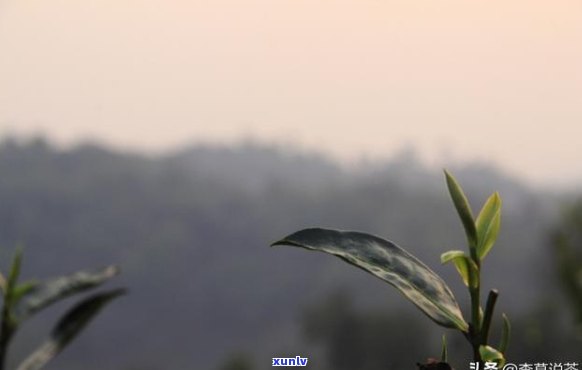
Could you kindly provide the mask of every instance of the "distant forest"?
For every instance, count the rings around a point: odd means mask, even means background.
[[[24,245],[23,277],[42,278],[110,264],[120,265],[124,273],[113,284],[127,286],[131,293],[111,305],[76,342],[47,369],[52,370],[169,370],[268,369],[274,356],[295,355],[310,356],[310,368],[342,370],[350,365],[352,370],[373,370],[388,362],[393,369],[411,369],[427,355],[439,356],[441,331],[434,329],[425,316],[383,283],[328,256],[291,249],[269,249],[269,243],[302,227],[317,226],[366,231],[390,239],[408,249],[440,274],[458,283],[452,286],[463,305],[468,301],[452,267],[439,265],[439,256],[444,250],[464,248],[464,236],[449,199],[441,170],[426,168],[412,156],[402,155],[382,163],[363,163],[357,168],[345,169],[326,157],[274,146],[243,144],[230,147],[199,145],[158,156],[122,152],[90,143],[63,151],[41,138],[25,141],[6,138],[0,145],[0,264],[4,272],[15,246]],[[485,288],[500,288],[499,311],[506,311],[516,326],[509,354],[524,360],[580,360],[580,335],[569,329],[573,317],[561,290],[550,235],[559,220],[562,206],[572,201],[574,196],[538,190],[486,164],[468,164],[450,168],[464,187],[475,209],[492,192],[498,190],[504,201],[501,232],[498,245],[485,265]],[[14,360],[34,346],[51,321],[39,317],[18,334],[12,353]],[[468,364],[469,350],[450,332],[453,349],[459,341],[459,360]],[[374,348],[351,348],[349,342],[376,343]],[[57,317],[65,306],[61,305],[47,312],[45,318]],[[400,327],[416,328],[414,337]],[[373,361],[378,352],[388,358]]]

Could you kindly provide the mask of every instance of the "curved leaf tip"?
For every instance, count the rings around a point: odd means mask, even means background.
[[[503,354],[498,350],[490,346],[486,345],[481,345],[479,348],[479,352],[483,361],[488,362],[494,362],[498,364],[498,367],[503,367],[506,360]]]
[[[445,264],[452,261],[455,266],[465,285],[468,287],[476,288],[479,284],[479,280],[478,273],[479,269],[475,263],[462,251],[457,250],[454,250],[443,253],[441,256],[441,263]]]

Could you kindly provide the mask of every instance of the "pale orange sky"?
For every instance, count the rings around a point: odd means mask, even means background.
[[[477,159],[498,163],[519,176],[549,184],[553,179],[582,181],[582,2],[578,0],[435,0],[204,0],[92,0],[0,0],[0,135],[44,132],[57,142],[67,145],[88,138],[140,150],[163,150],[193,141],[230,142],[246,136],[328,152],[344,161],[355,161],[363,155],[373,158],[386,157],[409,145],[415,146],[427,162],[436,164]]]

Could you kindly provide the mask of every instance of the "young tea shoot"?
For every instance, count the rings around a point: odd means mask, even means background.
[[[483,307],[481,300],[481,267],[484,260],[496,242],[500,227],[502,202],[498,192],[493,193],[486,201],[476,218],[461,187],[455,178],[445,169],[446,184],[455,209],[463,226],[467,241],[467,251],[453,250],[445,252],[441,255],[441,263],[453,263],[467,289],[471,303],[469,321],[465,318],[451,290],[444,280],[417,258],[393,242],[367,233],[317,228],[304,229],[291,234],[272,244],[272,246],[292,246],[322,252],[336,256],[348,263],[366,271],[396,288],[434,322],[443,327],[460,331],[471,346],[474,362],[495,362],[501,368],[506,360],[505,356],[510,334],[510,325],[506,315],[502,314],[503,322],[501,342],[494,346],[489,341],[489,333],[499,292],[491,289]],[[446,339],[443,338],[441,361],[444,365],[448,358]]]

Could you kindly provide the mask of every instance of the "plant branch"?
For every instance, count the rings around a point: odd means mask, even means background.
[[[481,342],[481,314],[480,291],[480,278],[481,274],[480,267],[480,262],[477,256],[473,257],[473,250],[471,250],[472,259],[477,267],[476,276],[469,278],[472,279],[476,279],[476,282],[470,280],[469,289],[471,304],[471,317],[470,340],[473,350],[474,361],[481,362],[481,357],[479,349]]]
[[[489,293],[486,305],[481,333],[481,340],[482,344],[486,345],[489,340],[489,333],[493,314],[496,302],[499,295],[498,291],[496,289],[492,289]]]
[[[11,317],[10,312],[10,304],[9,300],[5,295],[4,300],[4,304],[2,310],[0,329],[0,370],[4,370],[6,361],[6,357],[8,346],[16,329]]]

